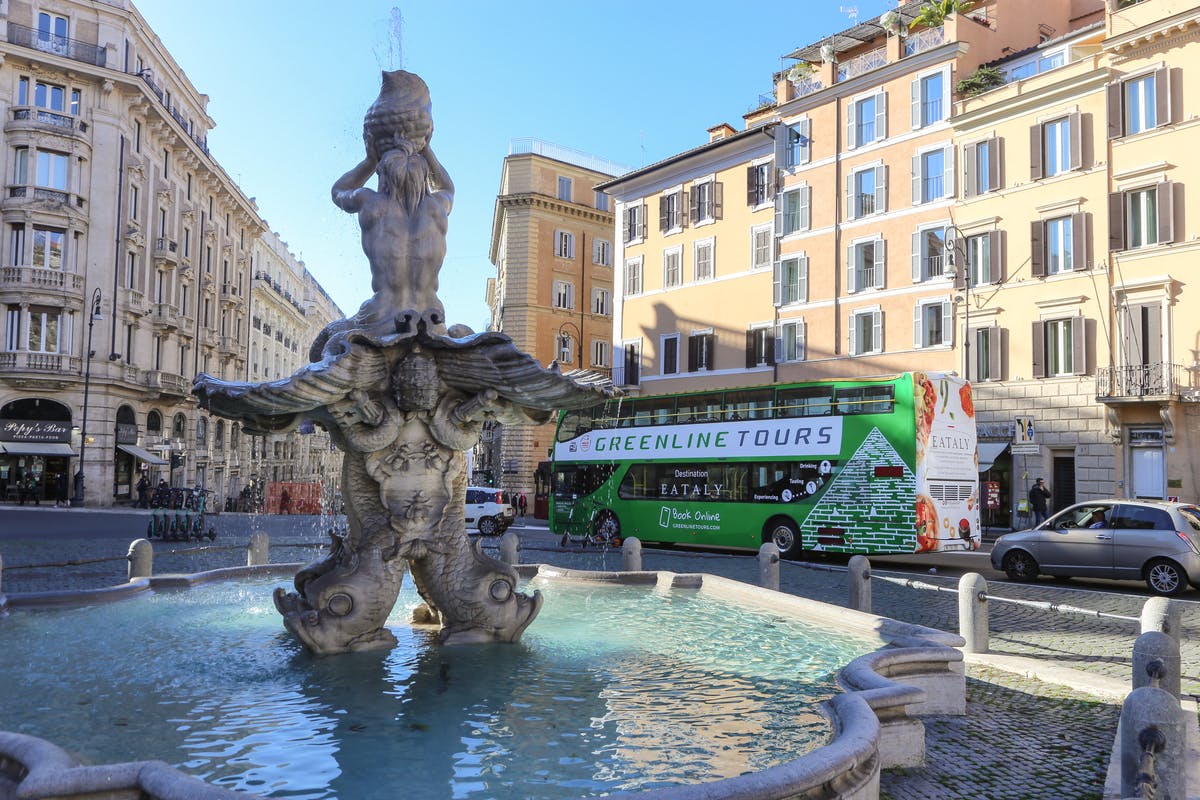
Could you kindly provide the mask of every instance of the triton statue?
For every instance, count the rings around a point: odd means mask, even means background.
[[[344,454],[342,484],[349,530],[335,536],[328,555],[298,572],[293,593],[277,588],[274,601],[288,629],[315,653],[326,654],[393,646],[397,640],[385,626],[407,567],[425,604],[418,620],[439,624],[442,643],[516,641],[540,610],[542,595],[518,593],[515,569],[484,554],[467,536],[464,515],[467,449],[475,444],[484,421],[542,424],[551,418],[555,409],[583,407],[617,392],[607,378],[591,372],[560,373],[556,364],[546,369],[498,332],[473,333],[463,325],[446,327],[443,307],[436,294],[454,185],[428,145],[433,130],[428,88],[417,75],[400,71],[383,73],[383,89],[364,119],[365,158],[332,186],[333,202],[359,218],[363,248],[371,265],[373,294],[353,317],[330,323],[311,346],[310,363],[287,379],[255,384],[223,381],[199,374],[192,390],[214,414],[241,421],[248,433],[282,432],[309,418],[326,429]],[[363,188],[373,172],[378,175],[378,190]]]

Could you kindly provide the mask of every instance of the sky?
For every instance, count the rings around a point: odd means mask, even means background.
[[[330,203],[330,185],[363,158],[362,120],[379,93],[381,70],[401,68],[419,74],[430,87],[435,130],[430,145],[456,185],[439,291],[449,321],[481,330],[487,327],[486,281],[496,273],[489,259],[491,227],[503,160],[513,139],[536,138],[636,169],[707,142],[707,129],[724,121],[742,129],[742,115],[758,104],[758,95],[772,92],[772,74],[790,63],[781,56],[861,21],[873,20],[897,4],[893,0],[794,0],[786,4],[759,0],[656,0],[419,0],[349,0],[333,5],[324,0],[134,0],[135,5],[197,90],[209,96],[208,115],[217,123],[207,139],[211,153],[344,312],[351,315],[370,295],[370,269],[361,249],[356,219]]]

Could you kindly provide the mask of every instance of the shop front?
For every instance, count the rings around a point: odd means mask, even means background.
[[[122,421],[122,416],[119,410],[115,433],[116,450],[114,454],[114,485],[113,490],[114,500],[118,502],[131,502],[135,500],[136,485],[142,475],[146,475],[148,481],[151,486],[156,485],[160,469],[170,463],[167,459],[138,445],[139,432],[136,423],[131,421]]]
[[[71,422],[67,421],[5,419],[0,422],[0,497],[3,501],[20,503],[67,502],[69,496],[70,476],[70,459],[76,455],[71,446]]]

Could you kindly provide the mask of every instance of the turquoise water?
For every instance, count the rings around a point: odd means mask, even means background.
[[[547,597],[542,612],[518,644],[439,648],[429,633],[409,628],[406,620],[419,599],[407,585],[389,623],[400,642],[392,651],[314,658],[286,633],[270,599],[277,580],[211,584],[182,592],[156,593],[113,604],[76,609],[14,613],[0,620],[0,728],[48,739],[90,764],[157,758],[220,786],[284,798],[367,800],[375,798],[560,798],[712,780],[779,764],[823,744],[831,734],[818,702],[833,695],[835,670],[876,645],[683,591],[658,592],[644,588],[534,581]]]

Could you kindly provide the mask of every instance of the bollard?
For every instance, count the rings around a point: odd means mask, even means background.
[[[630,572],[642,571],[642,548],[640,540],[635,537],[629,537],[624,540],[622,544],[622,554],[623,570]]]
[[[500,560],[510,565],[516,565],[520,563],[520,542],[519,535],[514,531],[510,530],[503,534],[500,540],[499,547]]]
[[[1149,631],[1138,636],[1133,646],[1132,669],[1132,689],[1154,685],[1178,698],[1181,690],[1181,659],[1178,640],[1160,631]],[[1155,661],[1160,663],[1157,680],[1147,671]]]
[[[269,564],[269,553],[270,547],[269,534],[264,531],[255,531],[250,536],[248,547],[247,566],[257,566]]]
[[[1182,609],[1181,604],[1166,597],[1154,597],[1147,600],[1143,606],[1140,618],[1141,634],[1150,631],[1159,631],[1172,637],[1178,642],[1180,638],[1180,625]]]
[[[856,555],[851,557],[848,563],[849,597],[849,607],[855,610],[868,613],[872,613],[872,592],[870,580],[870,561],[865,555]]]
[[[1185,790],[1185,731],[1184,714],[1177,699],[1164,690],[1151,686],[1143,686],[1132,691],[1126,698],[1122,707],[1119,726],[1120,744],[1121,797],[1150,797],[1182,799],[1188,796]]]
[[[142,538],[131,542],[128,552],[128,580],[151,577],[153,573],[153,544],[146,539]]]
[[[760,575],[760,587],[778,591],[780,587],[780,552],[777,546],[770,542],[761,545],[758,556]]]
[[[959,631],[965,642],[963,650],[967,653],[989,653],[989,630],[988,609],[986,603],[987,582],[979,573],[967,573],[960,578],[958,592]]]

